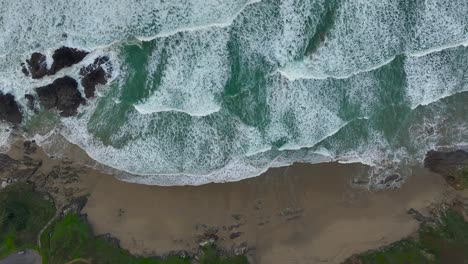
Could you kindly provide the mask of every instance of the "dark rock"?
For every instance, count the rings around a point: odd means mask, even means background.
[[[95,59],[94,63],[80,69],[80,75],[83,76],[81,83],[84,88],[86,98],[94,97],[95,93],[96,86],[99,84],[103,85],[107,84],[107,80],[110,76],[110,73],[107,73],[102,66],[109,61],[109,57],[100,57]]]
[[[242,234],[242,232],[234,232],[236,233],[231,233],[230,235],[230,239],[235,239],[241,236]]]
[[[49,71],[48,72],[49,75],[53,75],[63,68],[69,67],[73,65],[78,63],[84,59],[88,53],[89,52],[79,50],[77,49],[66,47],[62,47],[54,51],[53,58],[53,63]]]
[[[85,101],[78,89],[78,83],[71,77],[66,76],[58,79],[53,82],[53,83],[46,86],[36,88],[37,93],[40,101],[43,106],[48,110],[56,108],[60,111],[60,115],[64,117],[69,117],[77,114],[77,110],[79,106],[85,102]]]
[[[19,106],[15,100],[14,96],[8,93],[9,94],[4,94],[0,90],[0,121],[4,121],[9,122],[15,124],[19,124],[23,121],[22,120],[23,117]]]
[[[458,150],[449,152],[443,152],[431,150],[426,155],[424,162],[424,166],[434,172],[439,174],[443,176],[449,185],[450,185],[456,189],[461,190],[465,188],[468,188],[467,184],[468,180],[468,152],[462,150]]]
[[[386,177],[386,178],[380,181],[380,184],[386,185],[387,187],[391,187],[393,185],[402,181],[404,179],[398,174],[393,174]]]
[[[30,94],[26,94],[25,96],[25,100],[26,98],[28,102],[27,105],[30,110],[35,110],[35,100],[34,96]]]
[[[443,175],[445,174],[449,174],[453,171],[458,169],[462,166],[468,166],[468,152],[461,150],[454,151],[450,152],[443,152],[431,150],[426,155],[424,162],[424,166],[432,171]]]
[[[30,72],[32,78],[35,79],[39,79],[44,77],[47,73],[47,68],[46,57],[44,54],[38,53],[37,52],[32,54],[30,59],[26,61],[28,66],[27,69],[23,63],[23,67],[22,72],[26,74],[28,76]]]
[[[28,70],[26,65],[25,63],[21,63],[21,65],[22,71],[25,76],[29,76],[29,70]]]

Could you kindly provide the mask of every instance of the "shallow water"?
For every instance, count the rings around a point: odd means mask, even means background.
[[[410,165],[420,162],[429,148],[464,146],[467,130],[468,72],[468,2],[464,0],[358,0],[301,0],[239,1],[213,0],[159,1],[143,0],[95,1],[12,1],[0,0],[0,89],[21,99],[35,87],[49,83],[57,76],[34,81],[22,75],[20,63],[34,51],[50,54],[54,49],[64,45],[92,51],[84,61],[57,74],[78,78],[79,69],[101,55],[110,56],[114,69],[111,83],[97,90],[98,97],[82,107],[77,117],[60,119],[50,115],[27,112],[26,136],[42,135],[39,143],[51,145],[50,130],[61,134],[69,141],[78,145],[100,163],[131,174],[126,180],[149,184],[171,185],[231,181],[259,175],[268,168],[299,162],[313,163],[334,160],[345,162],[360,162],[373,166],[369,174],[371,184],[383,187],[382,179],[396,173],[406,176]],[[8,135],[6,128],[0,127],[0,143],[5,149]]]

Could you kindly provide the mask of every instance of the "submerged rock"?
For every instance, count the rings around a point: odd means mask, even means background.
[[[85,101],[78,89],[78,84],[76,80],[70,77],[66,76],[56,80],[51,84],[41,87],[36,88],[37,93],[40,101],[43,106],[48,110],[56,108],[60,113],[61,116],[65,117],[69,117],[77,114],[77,110],[79,106],[85,102]]]
[[[27,63],[27,67],[26,69],[26,65],[22,64],[23,67],[22,70],[23,73],[28,76],[30,74],[33,79],[39,79],[44,77],[47,73],[47,68],[46,57],[44,54],[38,53],[37,52],[32,54],[30,59],[26,61]]]
[[[22,120],[23,117],[19,106],[15,100],[14,96],[8,93],[9,94],[4,94],[0,90],[0,120],[3,121],[9,122],[15,124],[19,124],[23,121]]]
[[[49,75],[53,75],[63,68],[69,67],[80,62],[87,56],[88,52],[79,50],[74,48],[65,47],[61,47],[55,51],[52,57],[53,59],[53,63],[49,71],[48,72]]]
[[[111,74],[104,70],[103,65],[109,62],[109,58],[105,56],[95,59],[94,63],[80,69],[80,74],[82,77],[81,83],[84,88],[86,98],[94,97],[95,91],[97,85],[103,85],[107,84],[107,81]]]

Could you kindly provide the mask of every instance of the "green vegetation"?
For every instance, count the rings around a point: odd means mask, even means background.
[[[203,250],[204,254],[200,258],[199,264],[248,264],[248,259],[244,256],[239,256],[228,258],[219,256],[215,246],[211,245],[206,247]]]
[[[43,263],[54,264],[72,263],[77,264],[85,263],[114,264],[189,264],[191,259],[173,256],[165,259],[131,256],[130,253],[119,247],[118,243],[111,239],[103,237],[95,237],[89,225],[85,219],[76,213],[70,212],[63,217],[52,222],[42,234],[40,239],[42,248],[37,247],[37,238],[41,229],[52,219],[56,212],[53,204],[34,191],[32,185],[24,184],[16,184],[8,187],[0,192],[0,209],[1,215],[0,238],[1,242],[0,249],[0,259],[18,250],[28,248],[37,250],[43,256]],[[229,258],[220,257],[213,245],[204,249],[199,264],[248,264],[247,260],[244,256]]]
[[[66,263],[76,259],[81,259],[89,261],[90,263],[115,264],[120,263],[131,264],[189,264],[189,259],[178,257],[172,257],[164,260],[153,258],[136,257],[131,255],[126,251],[122,249],[114,242],[102,237],[95,237],[89,225],[77,213],[69,213],[62,219],[56,222],[43,234],[42,241],[43,246],[42,253],[45,263],[55,264],[56,263]]]
[[[34,249],[37,247],[37,237],[40,231],[55,214],[55,208],[51,201],[46,200],[39,194],[33,191],[33,186],[26,184],[16,184],[7,187],[0,192],[0,214],[1,219],[0,226],[0,257],[3,257],[19,249],[29,248]]]
[[[466,222],[461,214],[451,209],[448,209],[440,215],[436,224],[426,224],[422,226],[418,233],[419,237],[416,239],[404,240],[377,251],[366,253],[356,258],[361,262],[354,261],[354,262],[349,261],[346,263],[379,264],[397,264],[406,263],[415,264],[450,263],[468,263],[468,222]]]
[[[455,176],[457,186],[455,186],[459,188],[455,188],[460,190],[467,189],[468,187],[468,166],[461,169],[456,173],[456,178]]]

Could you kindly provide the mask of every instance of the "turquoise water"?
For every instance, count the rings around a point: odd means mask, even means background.
[[[463,147],[468,133],[468,93],[468,21],[468,2],[464,0],[347,0],[303,0],[237,1],[215,0],[169,1],[121,0],[109,2],[96,0],[78,1],[0,1],[0,67],[0,89],[22,97],[39,85],[51,82],[54,76],[35,82],[21,75],[19,64],[33,51],[48,52],[63,45],[85,49],[91,52],[84,62],[58,73],[78,78],[79,67],[103,55],[110,56],[114,68],[112,82],[98,89],[98,96],[80,109],[78,117],[60,119],[29,113],[24,127],[43,144],[51,144],[50,131],[60,134],[86,151],[96,161],[121,171],[125,180],[149,184],[172,185],[230,181],[256,176],[270,167],[283,166],[296,162],[361,162],[372,166],[369,175],[371,186],[384,187],[383,179],[396,173],[407,177],[409,165],[420,164],[427,149],[443,147]],[[6,145],[8,133],[0,127],[0,144]],[[39,129],[41,123],[46,121],[48,129]]]

